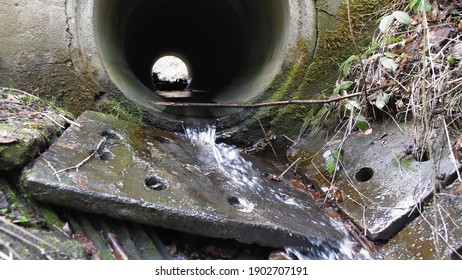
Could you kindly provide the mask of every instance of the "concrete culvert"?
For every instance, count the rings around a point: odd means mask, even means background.
[[[174,118],[191,116],[200,117],[222,117],[237,111],[229,109],[185,109],[157,107],[150,105],[150,101],[200,102],[221,102],[238,103],[251,102],[264,93],[280,71],[286,60],[294,59],[290,53],[296,45],[301,32],[307,32],[302,36],[309,37],[315,33],[300,27],[300,22],[315,29],[313,1],[277,0],[204,0],[200,1],[180,0],[147,0],[131,1],[95,0],[93,17],[96,41],[99,53],[111,80],[124,94],[127,98],[145,107],[161,117]],[[163,97],[155,93],[160,89],[153,83],[152,70],[154,63],[160,58],[167,55],[178,57],[188,66],[189,73],[188,90],[192,93],[175,98]]]

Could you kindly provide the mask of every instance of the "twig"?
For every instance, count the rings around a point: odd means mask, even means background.
[[[11,259],[21,260],[22,259],[18,253],[9,245],[9,243],[0,242],[0,247],[2,247],[7,250],[8,250],[10,260]]]
[[[42,113],[43,117],[44,116],[60,127],[60,128],[65,129],[65,127],[52,118],[47,114],[46,113]]]
[[[44,160],[47,164],[53,171],[55,173],[53,173],[57,178],[60,183],[61,181],[61,179],[56,170],[48,160],[44,159]]]
[[[256,119],[257,119],[260,126],[263,132],[266,139],[266,140],[270,146],[274,155],[275,155],[276,159],[278,159],[278,156],[270,140],[262,123],[258,114],[258,111],[256,114]]]
[[[67,122],[80,128],[83,127],[80,124],[72,120],[71,120],[65,116],[61,114],[58,115],[65,120]]]
[[[4,253],[0,251],[0,260],[13,260],[13,259],[12,257],[7,255]]]
[[[292,163],[286,170],[282,173],[281,174],[279,177],[281,178],[294,166],[303,158],[301,157],[300,157]]]
[[[18,89],[5,87],[0,87],[0,90],[5,91],[12,91],[24,94],[34,98],[38,99],[38,97],[33,95],[29,93]]]
[[[296,142],[287,136],[285,135],[281,135],[289,141],[293,143],[294,143]]]
[[[267,102],[250,104],[244,103],[245,104],[239,103],[199,103],[177,102],[148,102],[152,105],[156,106],[179,107],[210,107],[233,108],[257,108],[275,106],[298,105],[323,104],[331,103],[355,97],[361,96],[363,93],[355,93],[347,95],[324,100],[294,100],[271,102]]]
[[[21,228],[14,225],[11,226],[13,227],[11,230],[6,228],[7,227],[0,226],[0,231],[4,232],[4,233],[17,239],[25,244],[26,244],[34,248],[39,251],[41,255],[45,256],[48,260],[53,258],[48,253],[59,252],[59,249],[39,238],[26,231]],[[39,245],[37,244],[43,244],[47,246],[52,249],[52,252],[47,252],[47,250]],[[4,224],[6,225],[11,224],[2,218],[0,218],[0,224]],[[25,236],[21,236],[12,230],[18,230],[25,235]],[[24,237],[26,236],[31,238],[33,240],[29,240]]]
[[[98,153],[98,152],[102,146],[107,140],[107,137],[103,137],[103,138],[99,143],[93,152],[86,158],[76,165],[74,166],[62,169],[54,173],[54,175],[64,172],[69,171],[75,169],[78,173],[78,169],[82,166]]]

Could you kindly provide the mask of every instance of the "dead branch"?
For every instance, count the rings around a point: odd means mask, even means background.
[[[44,113],[41,114],[44,116],[54,123],[60,127],[60,128],[65,129],[65,127],[55,120],[50,116],[48,114]]]
[[[233,108],[256,108],[276,106],[299,105],[322,104],[332,103],[351,98],[358,97],[362,95],[362,93],[355,93],[346,95],[329,99],[321,100],[294,100],[271,102],[267,102],[250,104],[246,103],[199,103],[177,102],[148,102],[152,105],[156,106],[179,107],[210,107]]]
[[[75,169],[78,173],[78,169],[82,166],[98,153],[103,145],[104,144],[106,143],[107,139],[107,137],[103,137],[103,138],[98,144],[94,151],[86,158],[76,165],[74,166],[62,169],[54,173],[54,175],[56,175],[60,173],[68,171],[73,170]]]
[[[278,156],[269,138],[263,125],[257,111],[256,116],[256,118],[259,124],[266,139],[266,140],[270,146],[274,155],[275,155],[276,159],[278,159]]]

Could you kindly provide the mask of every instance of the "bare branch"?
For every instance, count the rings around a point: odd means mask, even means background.
[[[322,104],[332,103],[351,98],[357,97],[362,95],[362,93],[355,93],[347,95],[324,100],[294,100],[271,102],[257,103],[251,104],[243,103],[199,103],[177,102],[148,102],[152,105],[156,106],[179,107],[210,107],[233,108],[256,108],[276,106],[299,105]]]

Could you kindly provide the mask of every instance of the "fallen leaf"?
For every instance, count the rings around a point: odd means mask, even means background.
[[[19,139],[14,135],[6,135],[4,136],[0,136],[0,144],[9,144],[17,142]]]
[[[451,190],[451,194],[457,196],[458,196],[462,194],[462,184],[461,182],[457,182],[459,183],[454,184],[454,188]]]
[[[462,59],[462,42],[458,42],[460,43],[455,44],[453,48],[452,55],[455,59]]]
[[[438,45],[447,39],[451,31],[451,29],[447,27],[446,28],[442,28],[435,30],[430,31],[429,34],[429,39],[430,45],[435,46],[433,45]]]
[[[377,96],[377,97],[375,106],[379,109],[383,109],[387,104],[390,98],[390,95],[386,93],[382,93]]]
[[[458,24],[458,27],[461,32],[462,30],[462,20],[460,20]]]
[[[334,186],[332,190],[332,194],[336,202],[343,202],[343,194],[342,190],[341,190],[338,188]]]
[[[381,65],[387,69],[394,71],[396,71],[397,70],[399,66],[398,65],[394,60],[387,57],[381,57],[380,60]]]
[[[373,131],[373,129],[371,128],[368,129],[363,131],[361,131],[361,134],[365,136],[370,135]]]

